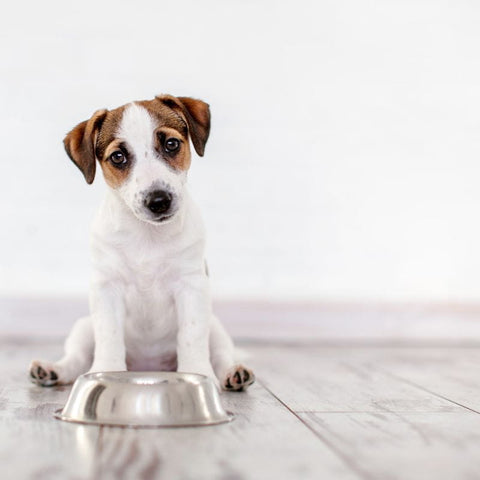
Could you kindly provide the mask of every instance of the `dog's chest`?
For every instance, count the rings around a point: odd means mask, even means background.
[[[174,275],[172,271],[173,266],[159,254],[148,257],[131,259],[129,267],[131,272],[125,286],[125,303],[127,322],[133,331],[131,335],[149,336],[153,339],[171,334],[176,328],[175,305],[173,291]]]
[[[148,370],[152,368],[158,369],[161,362],[163,369],[171,369],[166,365],[162,365],[164,361],[171,362],[175,358],[177,330],[177,322],[174,298],[161,276],[150,273],[147,275],[141,274],[125,288],[125,305],[126,313],[124,330],[127,358],[130,368]]]

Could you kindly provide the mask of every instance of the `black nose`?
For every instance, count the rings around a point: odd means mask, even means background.
[[[171,205],[172,197],[170,193],[161,190],[157,190],[150,193],[146,198],[145,202],[145,206],[152,212],[158,214],[164,213],[168,211]]]

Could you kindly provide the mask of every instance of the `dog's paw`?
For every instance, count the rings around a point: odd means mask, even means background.
[[[255,380],[255,376],[253,371],[241,365],[236,365],[227,372],[222,382],[222,388],[227,391],[243,391],[247,389]]]
[[[48,387],[56,385],[59,381],[59,375],[52,364],[48,362],[42,361],[33,361],[30,366],[30,377],[33,382],[39,385]]]

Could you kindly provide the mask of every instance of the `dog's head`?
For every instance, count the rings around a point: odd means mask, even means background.
[[[186,97],[176,97],[168,95],[161,95],[152,100],[134,102],[113,110],[99,110],[88,120],[81,123],[68,133],[64,140],[65,148],[69,157],[83,173],[88,184],[94,181],[97,159],[101,167],[107,184],[118,193],[128,206],[139,219],[156,224],[167,221],[172,218],[179,209],[181,204],[187,171],[191,163],[190,138],[198,155],[203,156],[210,129],[210,117],[209,106],[202,101]]]

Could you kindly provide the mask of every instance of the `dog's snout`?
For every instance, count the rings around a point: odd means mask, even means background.
[[[152,192],[146,197],[145,202],[145,206],[152,212],[156,214],[164,213],[168,211],[171,205],[172,200],[172,196],[169,192],[162,190],[157,190]]]

